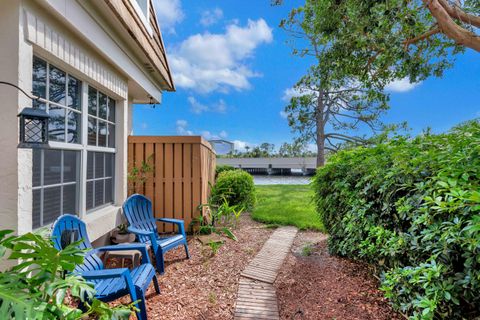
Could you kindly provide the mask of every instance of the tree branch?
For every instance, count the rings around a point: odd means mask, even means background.
[[[459,3],[457,3],[453,6],[452,6],[445,0],[438,0],[439,2],[446,11],[450,16],[451,18],[460,20],[464,23],[480,28],[480,17],[475,16],[467,13],[461,9]]]
[[[325,137],[329,137],[346,141],[363,143],[367,142],[365,140],[357,137],[353,137],[342,134],[336,133],[329,133],[325,134]]]
[[[441,0],[422,0],[428,8],[432,15],[437,21],[439,27],[442,32],[450,38],[454,40],[457,44],[465,46],[477,51],[480,52],[480,37],[468,30],[460,26],[455,22],[447,11],[440,3]]]
[[[436,34],[441,33],[441,32],[440,28],[436,27],[418,36],[411,39],[405,40],[404,43],[405,47],[407,47],[410,45],[418,42],[428,38]]]

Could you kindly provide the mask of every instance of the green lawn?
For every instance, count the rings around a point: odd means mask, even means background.
[[[292,225],[302,229],[310,229],[323,231],[323,226],[318,216],[315,211],[315,207],[312,200],[313,192],[308,185],[262,185],[256,186],[257,194],[257,203],[252,213],[252,218],[257,221],[270,224],[287,225]]]

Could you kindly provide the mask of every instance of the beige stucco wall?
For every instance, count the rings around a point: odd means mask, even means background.
[[[142,70],[131,70],[136,64],[132,62],[128,63],[129,70],[122,70],[122,60],[115,65],[105,58],[105,53],[100,52],[88,42],[84,40],[83,36],[58,14],[52,15],[44,10],[35,0],[11,0],[2,2],[0,13],[0,80],[16,84],[27,92],[31,92],[32,78],[32,56],[38,55],[87,83],[93,84],[115,98],[117,102],[115,185],[115,203],[91,213],[85,213],[85,204],[81,204],[81,218],[87,223],[89,235],[92,241],[101,237],[116,227],[121,221],[121,206],[127,195],[127,138],[132,129],[132,102],[136,98],[129,94],[128,85],[122,88],[125,92],[118,91],[109,86],[101,87],[107,83],[100,77],[108,76],[110,80],[114,77],[119,81],[131,82],[136,80],[128,78],[127,74],[143,74]],[[0,229],[12,229],[21,234],[32,231],[32,153],[30,149],[18,149],[18,123],[17,114],[25,107],[31,106],[31,101],[13,88],[0,85]],[[68,48],[75,48],[87,54],[92,62],[109,71],[100,74],[89,72],[87,68],[81,69],[78,64],[73,63],[69,54],[60,54],[60,46],[47,46],[45,42],[38,42],[37,33],[33,39],[31,18],[38,19],[64,40],[63,44],[69,43]],[[54,5],[62,5],[63,1],[46,1]],[[147,81],[144,76],[136,84]],[[109,37],[107,33],[95,37]],[[120,52],[114,51],[115,56],[121,56]],[[107,50],[120,50],[112,46]],[[40,25],[35,21],[34,26]],[[73,12],[66,12],[71,16]],[[150,83],[151,88],[156,86]],[[85,193],[85,188],[80,192]]]

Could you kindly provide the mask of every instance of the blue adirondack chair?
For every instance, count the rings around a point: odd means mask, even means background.
[[[105,246],[93,249],[87,235],[86,227],[85,223],[75,216],[66,214],[59,217],[54,223],[52,227],[52,239],[57,250],[60,250],[72,242],[81,241],[78,248],[85,249],[91,249],[86,255],[83,264],[76,267],[74,272],[80,275],[90,282],[94,284],[96,292],[96,298],[102,301],[107,302],[112,301],[125,295],[130,294],[132,301],[138,301],[136,305],[139,310],[136,317],[140,320],[147,320],[147,316],[145,304],[145,292],[152,280],[157,294],[160,293],[158,283],[153,266],[151,265],[147,249],[144,244],[132,244]],[[97,253],[108,251],[120,251],[123,250],[137,250],[141,252],[142,256],[142,261],[141,265],[130,270],[126,268],[109,269],[105,269],[102,261],[97,255]]]
[[[123,205],[123,211],[129,223],[128,231],[137,235],[138,240],[143,243],[151,246],[156,259],[157,271],[161,274],[165,272],[164,263],[164,254],[168,251],[178,246],[183,245],[185,249],[187,258],[190,258],[185,231],[184,220],[165,218],[154,218],[151,201],[145,196],[138,194],[134,194],[127,199]],[[157,229],[156,221],[175,224],[178,229],[177,234],[165,237],[160,236]]]

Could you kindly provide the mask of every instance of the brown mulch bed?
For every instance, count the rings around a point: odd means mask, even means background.
[[[347,259],[331,256],[328,252],[326,235],[315,232],[298,232],[291,252],[288,256],[275,282],[281,319],[308,319],[377,320],[404,319],[401,315],[394,312],[378,289],[378,282],[365,265]],[[307,244],[311,250],[303,249]]]
[[[225,244],[221,246],[216,255],[212,255],[211,247],[203,246],[196,238],[191,238],[188,242],[191,258],[186,261],[183,247],[172,250],[166,254],[166,271],[163,276],[157,275],[159,282],[161,294],[157,296],[152,284],[147,292],[147,306],[149,319],[233,319],[234,307],[240,274],[261,248],[272,232],[261,224],[253,221],[247,213],[240,218],[237,228],[234,232],[239,241],[235,241],[225,238]],[[113,303],[130,303],[129,297],[125,297]],[[119,262],[109,258],[110,267],[113,267]]]

